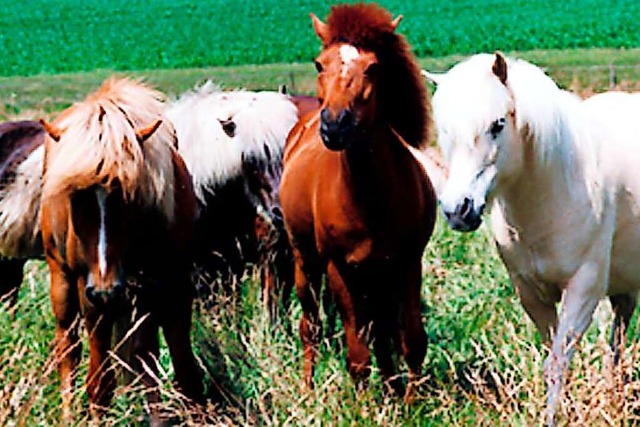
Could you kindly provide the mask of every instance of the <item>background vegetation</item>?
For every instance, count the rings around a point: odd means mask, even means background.
[[[540,425],[545,396],[541,365],[546,353],[509,284],[505,270],[496,254],[486,225],[474,234],[455,234],[440,223],[424,257],[424,323],[430,342],[418,401],[409,407],[383,394],[375,373],[369,390],[357,395],[346,371],[340,331],[323,342],[314,392],[301,388],[301,346],[296,332],[300,311],[297,301],[279,326],[271,327],[260,301],[259,284],[250,276],[238,284],[238,298],[217,297],[212,306],[196,306],[194,338],[210,395],[218,389],[223,397],[198,410],[190,410],[171,387],[171,364],[164,348],[158,364],[166,412],[185,424],[305,425]],[[285,82],[302,93],[314,93],[314,72],[310,60],[319,49],[306,14],[311,10],[324,18],[330,2],[310,0],[245,2],[191,0],[126,1],[76,0],[13,2],[0,0],[0,76],[0,120],[51,116],[82,97],[116,69],[145,78],[171,94],[177,94],[210,77],[229,88],[272,89]],[[468,53],[498,48],[541,65],[562,86],[585,95],[611,88],[640,89],[640,3],[634,1],[550,0],[404,2],[395,0],[380,2],[406,18],[400,26],[429,70],[443,71]],[[30,262],[17,307],[11,310],[0,303],[0,425],[48,425],[60,423],[58,380],[51,354],[53,327],[46,268],[41,262]],[[561,425],[631,425],[640,423],[640,380],[636,369],[639,347],[630,343],[621,367],[613,367],[607,344],[611,314],[605,302],[577,355],[563,401]],[[145,409],[140,386],[136,383],[120,388],[104,425],[145,424]],[[75,401],[78,426],[87,424],[87,399],[80,382]],[[638,325],[634,316],[629,335],[637,337]],[[80,374],[86,371],[86,356]]]
[[[313,12],[324,19],[333,0],[290,0],[284,3],[278,0],[245,1],[231,0],[34,0],[24,1],[0,0],[0,53],[0,75],[25,75],[110,69],[125,70],[183,68],[247,64],[307,62],[318,53],[318,44],[311,28],[308,12]],[[420,57],[470,53],[480,51],[614,47],[619,48],[640,47],[640,2],[633,0],[453,0],[423,1],[381,0],[380,3],[395,14],[403,14],[406,18],[400,27]]]

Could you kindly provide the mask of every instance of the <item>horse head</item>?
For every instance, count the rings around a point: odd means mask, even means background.
[[[323,143],[331,150],[344,150],[360,134],[370,127],[375,119],[377,106],[376,87],[379,65],[379,59],[374,51],[365,49],[345,41],[334,41],[328,26],[313,14],[311,14],[314,29],[323,44],[324,49],[314,62],[318,73],[317,82],[317,96],[321,104],[320,123],[320,133]],[[400,16],[391,23],[391,31],[395,30],[402,17]]]
[[[516,151],[518,135],[514,100],[509,85],[508,71],[510,62],[500,53],[496,51],[495,55],[477,55],[455,66],[445,74],[422,73],[425,77],[437,85],[433,100],[434,118],[438,133],[438,143],[449,167],[448,179],[440,195],[440,203],[444,214],[450,226],[457,231],[474,231],[480,226],[485,208],[497,184],[506,179],[514,168],[520,167],[522,152]]]
[[[279,194],[279,190],[282,171],[281,163],[273,157],[265,144],[265,157],[260,156],[242,155],[242,161],[243,177],[245,196],[256,212],[255,231],[262,245],[269,247],[284,233],[284,223]]]
[[[103,307],[110,302],[118,299],[124,295],[126,280],[123,263],[128,249],[128,238],[133,231],[129,227],[135,215],[140,209],[139,203],[134,200],[142,189],[136,188],[134,193],[121,182],[118,171],[107,171],[107,162],[101,161],[95,168],[93,176],[78,174],[70,181],[60,187],[67,201],[68,226],[64,251],[67,264],[75,271],[85,277],[85,298],[96,307]],[[145,143],[157,130],[162,123],[160,119],[147,126],[130,130],[131,141],[142,151]],[[49,152],[55,151],[58,145],[65,143],[66,129],[42,121],[50,137],[47,142]],[[46,212],[54,212],[54,219],[65,209],[47,205]],[[124,145],[131,144],[127,139],[128,130],[119,135],[124,135],[123,140],[116,142]],[[47,221],[49,226],[56,227],[61,221]],[[70,135],[70,141],[77,135]],[[117,162],[111,165],[116,168]]]

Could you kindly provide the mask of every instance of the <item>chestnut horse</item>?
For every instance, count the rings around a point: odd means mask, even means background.
[[[374,4],[333,6],[326,24],[312,14],[313,26],[324,47],[315,64],[319,74],[317,82],[321,111],[307,114],[290,133],[285,150],[283,178],[280,193],[285,222],[295,256],[295,287],[304,312],[300,322],[300,333],[304,350],[304,379],[307,385],[313,386],[314,363],[320,339],[319,298],[323,273],[328,275],[328,286],[342,319],[348,348],[347,361],[349,372],[358,384],[370,374],[371,365],[368,341],[372,340],[373,349],[382,377],[399,395],[405,391],[396,374],[393,355],[401,348],[409,368],[409,384],[404,398],[409,400],[426,353],[427,339],[421,319],[421,257],[433,230],[436,212],[436,198],[428,177],[409,147],[422,147],[427,135],[427,93],[421,81],[420,70],[404,38],[394,32],[401,18],[393,20],[390,13]]]
[[[281,172],[282,153],[287,135],[297,120],[296,105],[286,96],[277,92],[224,91],[210,81],[201,86],[184,94],[169,107],[167,114],[174,124],[180,141],[179,150],[190,170],[198,199],[199,211],[195,244],[195,258],[198,288],[206,295],[212,290],[211,284],[220,281],[225,288],[244,274],[250,264],[257,265],[262,275],[264,300],[273,321],[279,304],[278,293],[286,300],[292,289],[292,259],[284,230],[278,194]]]
[[[40,192],[44,143],[46,132],[40,123],[33,121],[16,121],[0,123],[0,298],[7,297],[13,305],[16,301],[18,289],[23,280],[23,266],[28,258],[42,257],[42,244],[40,236]]]
[[[164,116],[163,95],[137,81],[113,78],[106,81],[99,90],[66,110],[51,124],[42,121],[49,135],[46,141],[42,193],[42,238],[51,279],[51,299],[56,322],[55,341],[61,379],[64,418],[68,421],[75,373],[81,353],[75,319],[82,313],[89,335],[90,359],[87,386],[91,408],[98,413],[110,403],[115,383],[108,354],[111,344],[112,330],[126,295],[135,296],[133,306],[141,321],[132,347],[137,363],[154,367],[158,356],[158,329],[162,327],[174,367],[177,386],[186,396],[197,401],[202,398],[201,375],[192,352],[190,334],[193,292],[189,277],[190,259],[189,246],[196,214],[196,201],[189,174],[175,147],[177,143],[173,127]],[[149,400],[158,401],[159,394],[149,391]],[[151,376],[147,374],[142,377],[147,385],[152,386]],[[128,286],[128,278],[133,278],[138,286]]]

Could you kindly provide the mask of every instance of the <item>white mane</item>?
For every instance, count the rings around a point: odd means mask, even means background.
[[[44,150],[43,144],[30,154],[17,168],[15,180],[0,192],[0,256],[23,258],[42,256],[42,250],[39,237],[40,229],[40,203]]]
[[[565,160],[569,160],[571,147],[567,140],[575,142],[581,132],[583,115],[576,111],[581,108],[581,100],[576,96],[559,88],[541,69],[523,60],[508,59],[507,88],[498,80],[491,70],[496,55],[478,54],[455,66],[441,79],[433,99],[435,115],[440,128],[456,134],[448,136],[450,141],[458,140],[473,143],[473,136],[486,131],[494,120],[501,118],[507,111],[515,111],[518,132],[526,131],[534,142],[534,149],[540,160],[544,162],[555,152]]]
[[[205,189],[217,186],[240,175],[242,171],[242,155],[263,158],[271,156],[274,160],[281,156],[288,133],[297,120],[297,109],[287,96],[276,92],[252,92],[241,90],[225,92],[209,81],[200,87],[184,94],[169,107],[167,114],[174,124],[178,135],[179,151],[185,161],[193,179],[196,194],[200,200],[204,202]],[[236,125],[233,136],[228,135],[223,129],[221,121],[230,120]],[[269,152],[265,153],[265,146]]]

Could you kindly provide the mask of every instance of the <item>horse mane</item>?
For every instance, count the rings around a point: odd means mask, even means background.
[[[507,58],[507,79],[506,86],[501,83],[491,71],[496,56],[492,54],[477,54],[456,65],[445,74],[438,86],[433,100],[438,123],[446,123],[447,131],[455,133],[449,138],[473,144],[473,135],[478,132],[484,132],[493,120],[500,118],[510,109],[515,109],[517,130],[532,142],[531,147],[541,163],[547,162],[552,156],[554,152],[566,159],[570,156],[571,144],[566,143],[567,138],[575,142],[584,131],[579,129],[585,125],[581,121],[581,114],[576,114],[576,109],[580,109],[581,101],[579,97],[559,88],[556,84],[543,70],[524,60]],[[470,118],[467,120],[460,120],[461,116]]]
[[[209,80],[202,85],[181,95],[167,110],[167,115],[173,122],[179,138],[179,150],[192,176],[195,192],[199,200],[204,204],[206,193],[242,175],[243,156],[273,162],[280,162],[288,133],[297,120],[297,109],[288,96],[275,92],[254,92],[242,90],[224,91]],[[233,123],[233,130],[223,128],[222,122]]]
[[[164,95],[139,81],[125,78],[110,78],[95,92],[87,96],[85,100],[69,107],[52,124],[62,133],[59,141],[49,140],[45,157],[43,185],[43,198],[69,193],[96,185],[108,187],[115,184],[119,185],[126,200],[139,202],[144,206],[159,207],[169,221],[173,220],[174,210],[174,176],[173,155],[176,138],[172,124],[164,115]],[[155,123],[159,119],[163,121],[161,125],[145,142],[138,142],[135,131]]]
[[[336,43],[347,43],[361,49],[374,52],[379,61],[378,98],[379,107],[383,118],[413,147],[419,148],[426,145],[428,132],[428,95],[420,73],[420,68],[404,36],[394,33],[391,14],[378,5],[361,3],[352,5],[340,5],[332,6],[327,21],[330,36],[325,41],[325,48]]]

